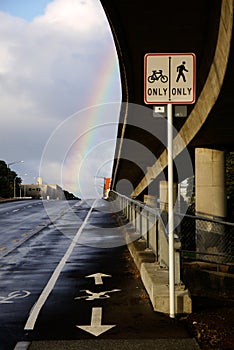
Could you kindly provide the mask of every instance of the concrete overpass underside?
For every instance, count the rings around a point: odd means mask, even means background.
[[[123,186],[123,193],[143,200],[143,194],[147,194],[150,183],[156,185],[167,168],[166,135],[165,120],[153,117],[153,105],[147,106],[144,102],[144,56],[148,53],[194,53],[196,57],[196,103],[187,106],[188,117],[184,118],[174,118],[174,125],[176,129],[174,143],[174,157],[179,159],[183,154],[185,145],[189,152],[194,166],[195,150],[199,148],[206,149],[214,149],[218,151],[233,151],[233,132],[234,128],[233,117],[234,102],[233,95],[234,88],[233,69],[234,55],[233,34],[233,0],[196,0],[191,1],[183,0],[148,0],[144,1],[126,0],[101,0],[112,30],[116,45],[121,73],[123,106],[121,110],[115,160],[113,170],[113,188],[118,190],[118,184],[123,180],[132,184],[132,189]],[[177,131],[184,141],[184,146],[179,139]]]

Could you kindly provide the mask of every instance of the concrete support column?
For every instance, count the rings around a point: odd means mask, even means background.
[[[211,149],[197,148],[195,151],[195,185],[196,207],[196,213],[205,216],[212,218],[222,218],[226,217],[226,200],[225,177],[225,156],[223,151]]]
[[[160,181],[160,186],[159,190],[160,196],[160,209],[168,211],[168,182],[166,181]],[[177,185],[178,184],[174,183],[173,194],[173,199],[175,205],[177,198]]]
[[[144,203],[148,206],[155,208],[157,208],[157,198],[156,196],[148,195],[144,195]]]

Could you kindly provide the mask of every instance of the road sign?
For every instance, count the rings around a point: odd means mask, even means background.
[[[195,102],[195,55],[192,53],[186,53],[182,54],[178,53],[168,54],[160,53],[162,54],[150,53],[145,55],[144,60],[144,100],[146,104],[191,104]]]

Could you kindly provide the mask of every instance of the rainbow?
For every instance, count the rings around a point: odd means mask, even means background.
[[[87,190],[93,191],[96,183],[95,177],[97,175],[97,169],[102,167],[102,163],[108,162],[110,144],[107,140],[113,139],[115,130],[117,131],[118,115],[112,116],[109,121],[107,117],[103,119],[103,114],[112,108],[106,105],[113,103],[119,106],[121,101],[119,69],[116,54],[112,46],[103,61],[97,75],[98,79],[94,80],[91,96],[87,96],[85,103],[87,109],[82,118],[82,135],[78,135],[78,141],[73,144],[70,149],[65,160],[64,159],[62,186],[78,196],[82,196],[82,187],[88,196],[92,194],[87,194]],[[101,126],[108,124],[108,128],[112,128],[109,135],[104,135],[105,129],[100,130]],[[101,176],[110,177],[110,173],[106,173]],[[98,158],[101,152],[102,156],[98,163]],[[88,173],[90,173],[90,178],[87,179]],[[98,154],[94,153],[99,150]],[[106,157],[103,153],[107,153]],[[83,171],[79,170],[83,167]]]

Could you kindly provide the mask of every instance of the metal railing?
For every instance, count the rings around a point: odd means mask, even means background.
[[[219,265],[223,264],[233,266],[234,271],[234,223],[226,222],[219,220],[214,220],[200,216],[190,215],[184,215],[175,213],[175,268],[175,283],[180,283],[180,267],[183,266],[184,261],[202,261],[212,263],[217,265],[217,270],[219,269]],[[167,222],[168,216],[167,211],[159,208],[153,208],[141,202],[132,199],[114,191],[110,191],[110,198],[114,199],[120,211],[124,214],[130,224],[138,234],[138,237],[142,237],[146,243],[146,249],[151,249],[155,255],[155,260],[160,266],[168,268],[169,263],[168,240],[168,227]]]
[[[169,258],[168,235],[167,225],[166,220],[167,214],[159,209],[150,207],[143,203],[132,199],[114,191],[110,191],[109,196],[110,199],[115,201],[115,205],[117,206],[117,210],[122,212],[130,224],[138,234],[138,236],[144,239],[146,243],[146,249],[151,249],[155,256],[155,261],[158,262],[161,267],[168,268],[169,266]],[[181,246],[179,238],[176,234],[175,237],[175,283],[178,284],[181,282],[180,277],[180,250]]]

